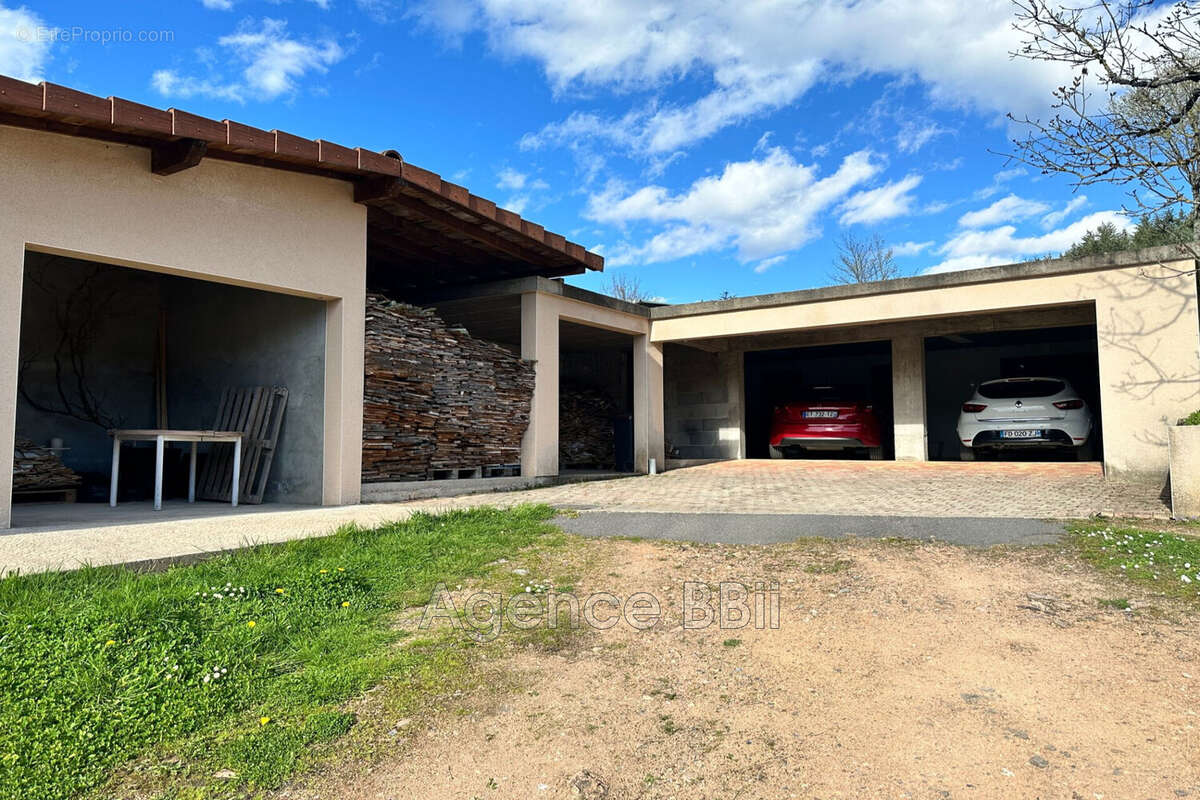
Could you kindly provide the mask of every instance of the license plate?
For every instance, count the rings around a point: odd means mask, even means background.
[[[1043,430],[1005,430],[1000,432],[1000,438],[1005,439],[1038,439],[1043,438]]]
[[[836,418],[839,413],[835,410],[814,410],[812,411],[804,411],[802,414],[803,418]]]

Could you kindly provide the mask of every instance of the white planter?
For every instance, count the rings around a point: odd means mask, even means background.
[[[1200,518],[1200,426],[1170,426],[1168,431],[1172,515],[1178,519],[1189,519]]]

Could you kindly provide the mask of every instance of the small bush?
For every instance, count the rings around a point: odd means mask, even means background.
[[[1182,418],[1178,421],[1178,425],[1183,426],[1193,426],[1200,425],[1200,408],[1187,416]]]

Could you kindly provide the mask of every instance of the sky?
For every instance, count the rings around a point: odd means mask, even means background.
[[[841,236],[882,237],[905,275],[973,268],[1059,254],[1102,221],[1128,227],[1120,189],[1103,186],[1076,191],[1061,177],[1037,175],[1004,157],[1020,130],[1005,115],[1047,117],[1054,88],[1069,79],[1059,66],[1010,58],[1020,42],[1008,0],[571,0],[199,0],[24,3],[0,0],[0,73],[28,80],[49,80],[86,91],[376,150],[395,148],[406,158],[606,256],[606,272],[568,278],[571,283],[602,292],[612,275],[631,276],[654,300],[677,303],[828,285]]]

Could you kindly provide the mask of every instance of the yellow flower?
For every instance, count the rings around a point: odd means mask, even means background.
[[[247,622],[247,627],[251,628],[255,627],[256,623],[254,620],[251,620]]]
[[[343,601],[341,605],[345,608],[350,606],[350,602],[348,601]]]
[[[270,718],[267,716],[262,716],[259,721],[262,726],[266,725],[270,722]]]
[[[106,640],[105,647],[109,647],[115,645],[115,640]]]
[[[320,572],[320,574],[325,574],[329,571],[326,569],[322,569],[318,572]]]
[[[344,572],[345,570],[344,568],[340,567],[339,567],[336,569],[340,572]]]
[[[274,591],[279,594],[284,594],[285,590],[282,588],[278,588]]]

